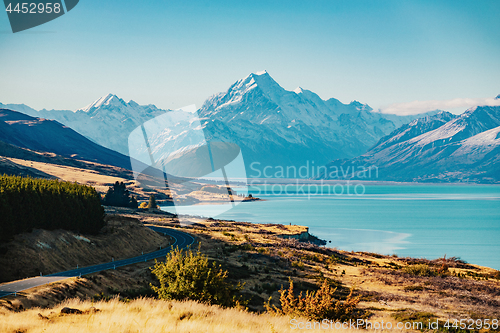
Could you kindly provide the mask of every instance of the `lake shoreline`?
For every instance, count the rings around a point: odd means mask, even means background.
[[[439,258],[446,254],[461,257],[465,260],[496,269],[500,269],[500,258],[484,253],[500,253],[500,246],[494,239],[500,239],[500,213],[497,207],[500,200],[500,187],[487,185],[473,185],[456,184],[452,186],[440,185],[410,185],[365,185],[365,195],[329,195],[325,193],[297,195],[293,187],[289,185],[290,195],[272,195],[272,191],[265,192],[264,187],[249,192],[265,200],[254,202],[250,205],[239,205],[217,216],[209,204],[192,208],[197,210],[193,215],[229,220],[259,223],[299,224],[308,226],[312,233],[324,240],[331,241],[328,245],[350,251],[362,251],[425,258]]]

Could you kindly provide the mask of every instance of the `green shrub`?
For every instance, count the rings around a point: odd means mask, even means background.
[[[295,267],[300,269],[304,269],[304,263],[301,261],[293,261],[291,264],[292,267]]]
[[[427,276],[433,276],[437,275],[436,271],[432,269],[432,268],[425,264],[418,264],[414,265],[410,265],[403,268],[403,271],[409,274],[413,275],[426,277]]]
[[[257,252],[260,254],[265,254],[269,253],[269,250],[267,248],[261,247],[259,248],[257,248]]]
[[[184,300],[188,299],[210,304],[215,304],[223,306],[232,306],[239,305],[239,301],[235,295],[237,291],[241,291],[242,287],[239,283],[235,288],[226,280],[227,276],[227,271],[223,271],[215,262],[210,265],[207,257],[199,252],[194,253],[191,249],[184,251],[176,248],[167,255],[165,262],[158,262],[151,268],[152,272],[159,281],[159,287],[151,285],[152,289],[157,293],[159,298],[169,300]]]
[[[246,243],[239,245],[239,249],[241,249],[243,251],[252,251],[256,249],[250,244]]]
[[[230,237],[232,241],[237,241],[238,239],[235,235],[229,232],[225,231],[222,234],[225,236]]]

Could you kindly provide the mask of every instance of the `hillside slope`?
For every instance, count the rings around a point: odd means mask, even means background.
[[[223,269],[228,271],[228,278],[232,283],[245,282],[242,293],[249,302],[249,309],[261,312],[263,303],[272,296],[271,304],[279,305],[280,287],[288,288],[290,278],[294,281],[295,293],[316,290],[325,279],[337,288],[334,298],[345,299],[353,286],[355,295],[361,297],[359,307],[363,311],[354,319],[365,318],[373,322],[391,322],[394,328],[397,322],[440,321],[441,329],[446,320],[458,320],[466,318],[497,318],[500,314],[500,271],[465,263],[454,256],[433,260],[396,257],[364,252],[348,252],[278,237],[301,227],[295,226],[251,223],[193,218],[194,225],[181,229],[199,239],[202,253],[221,264]],[[214,332],[285,332],[290,329],[290,317],[273,317],[232,309],[221,311],[192,302],[183,303],[143,299],[131,301],[130,288],[140,282],[143,286],[155,282],[146,276],[148,262],[129,267],[95,274],[77,279],[63,281],[48,287],[27,291],[25,295],[0,299],[0,313],[7,320],[0,322],[0,330],[5,327],[12,331],[23,328],[23,322],[28,333],[42,327],[54,330],[69,323],[77,331],[112,327],[117,332],[136,327],[145,332],[158,332],[163,327],[175,326],[179,332],[203,331]],[[179,225],[173,219],[140,213],[135,216],[148,223],[174,227]],[[64,305],[86,311],[93,305],[102,312],[79,315],[62,316],[58,313]],[[118,297],[110,302],[81,302],[97,294],[94,300]],[[33,308],[42,304],[51,308],[17,311],[21,308]],[[58,302],[69,297],[80,298],[62,304]],[[50,319],[39,319],[38,312]],[[403,330],[407,332],[420,332],[420,330]]]
[[[164,248],[168,243],[168,239],[144,226],[136,220],[130,218],[107,216],[106,225],[97,236],[85,235],[63,230],[50,231],[38,229],[30,233],[25,233],[15,236],[12,242],[0,244],[0,282],[11,281],[42,274],[46,275],[75,268],[108,262],[113,259],[118,260],[136,256],[140,254],[157,250],[161,244]]]

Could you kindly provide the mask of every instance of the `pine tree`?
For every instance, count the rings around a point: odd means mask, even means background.
[[[133,195],[131,198],[129,207],[132,208],[138,208],[138,204],[137,200]]]
[[[156,201],[154,194],[151,194],[149,200],[149,202],[147,206],[148,209],[156,209],[158,207]]]
[[[0,176],[0,241],[6,241],[16,234],[24,232],[29,232],[34,228],[51,230],[60,229],[72,230],[87,233],[97,233],[104,225],[104,211],[100,202],[100,197],[94,188],[74,183],[51,180],[16,177],[17,176]]]

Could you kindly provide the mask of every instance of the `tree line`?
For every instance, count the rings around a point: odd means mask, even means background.
[[[0,179],[0,241],[8,241],[13,235],[25,232],[30,232],[33,228],[37,228],[49,230],[62,229],[94,234],[98,232],[104,225],[104,211],[100,201],[100,196],[93,187],[63,181],[2,175]]]

